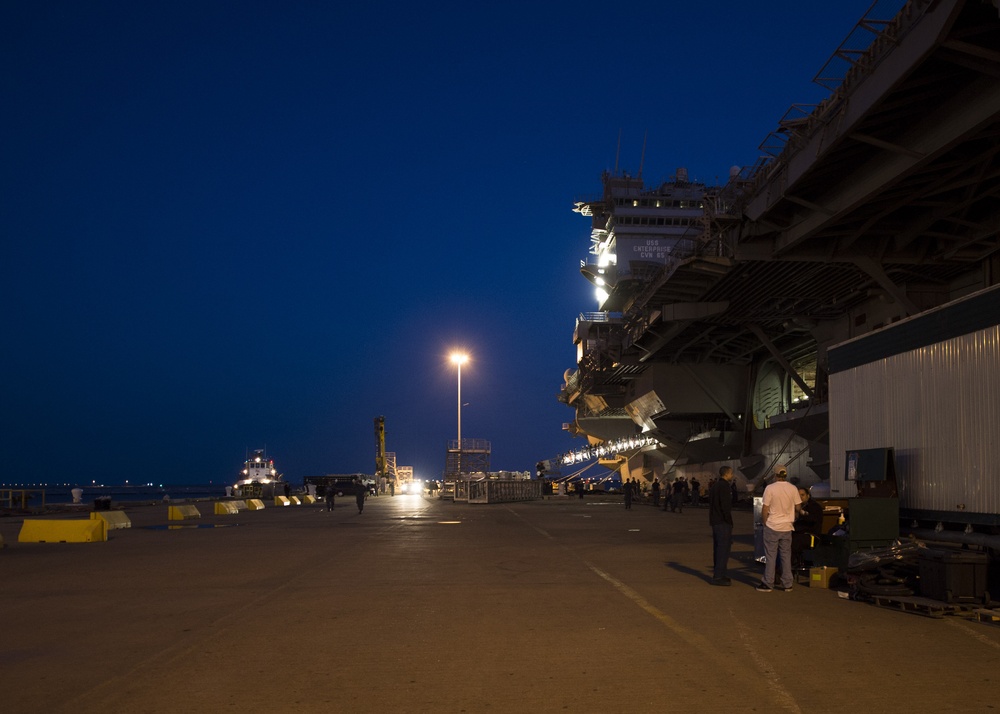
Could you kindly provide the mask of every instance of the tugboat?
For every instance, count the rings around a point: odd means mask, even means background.
[[[241,498],[271,498],[277,495],[282,495],[285,484],[282,475],[275,469],[273,459],[269,459],[263,449],[257,449],[246,459],[238,481],[234,484],[233,491],[234,495]]]

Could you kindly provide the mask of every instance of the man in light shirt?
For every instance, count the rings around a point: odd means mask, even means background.
[[[787,468],[783,465],[778,465],[775,469],[775,480],[764,489],[761,517],[763,528],[763,540],[765,555],[765,571],[762,581],[755,589],[760,592],[771,592],[775,587],[776,561],[781,560],[781,584],[776,588],[783,591],[789,591],[793,584],[791,561],[791,547],[794,522],[801,500],[796,486],[787,482]]]

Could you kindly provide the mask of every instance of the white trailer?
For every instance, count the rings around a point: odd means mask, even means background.
[[[856,485],[847,469],[847,453],[863,449],[893,448],[901,518],[981,527],[1000,526],[1000,286],[994,286],[829,349],[829,399],[831,471],[830,494],[833,499],[856,496]]]

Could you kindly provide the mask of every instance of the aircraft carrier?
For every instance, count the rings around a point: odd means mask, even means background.
[[[793,106],[761,145],[761,157],[752,167],[733,167],[726,185],[710,186],[691,181],[683,168],[662,185],[646,185],[643,179],[617,170],[603,174],[601,195],[578,200],[573,209],[590,222],[589,253],[580,270],[594,285],[599,306],[576,320],[577,367],[566,372],[559,399],[576,411],[567,429],[586,438],[588,446],[561,457],[563,474],[584,460],[599,457],[602,464],[642,483],[695,475],[704,483],[723,464],[735,465],[740,488],[752,493],[779,463],[787,464],[790,476],[804,485],[842,483],[843,448],[859,448],[831,438],[831,351],[844,342],[882,333],[892,336],[896,326],[996,287],[1000,280],[1000,17],[997,0],[913,0],[874,5],[814,78],[831,93],[819,106]],[[1000,515],[1000,488],[982,488],[983,479],[997,483],[993,440],[951,444],[951,448],[975,451],[967,467],[980,479],[952,510]],[[965,303],[965,310],[991,310],[986,326],[1000,324],[996,300]],[[1000,351],[990,342],[982,370],[1000,368]],[[907,452],[902,466],[916,469],[922,455]],[[945,469],[946,454],[921,469]],[[948,369],[931,361],[924,374]],[[995,411],[967,419],[998,420]],[[943,478],[935,489],[956,488]],[[930,414],[926,435],[936,431]]]

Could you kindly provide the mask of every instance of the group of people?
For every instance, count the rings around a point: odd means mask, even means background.
[[[774,470],[774,481],[764,489],[761,516],[765,562],[765,570],[762,580],[755,588],[758,592],[787,591],[793,587],[793,563],[804,549],[808,548],[813,537],[822,531],[823,507],[810,498],[808,491],[787,481],[787,468],[781,464]],[[720,477],[712,486],[709,493],[709,520],[713,535],[713,585],[727,586],[732,583],[727,574],[732,542],[732,467],[724,466],[720,468]],[[780,582],[775,583],[777,566],[781,562]]]
[[[689,502],[691,506],[700,506],[702,484],[693,475],[689,480],[684,477],[678,477],[667,487],[670,493],[668,502],[664,504],[664,511],[669,504],[670,511],[683,513],[683,506],[685,502]]]
[[[683,505],[700,506],[702,498],[708,494],[717,479],[710,479],[707,486],[703,486],[699,480],[693,476],[689,479],[679,475],[672,481],[666,481],[662,486],[658,478],[654,478],[648,489],[648,497],[653,506],[659,508],[662,495],[663,498],[663,511],[683,513]],[[630,509],[633,501],[637,498],[644,498],[647,494],[647,486],[633,477],[623,482],[622,488],[626,509]],[[735,502],[737,497],[735,484],[732,484],[732,501]]]
[[[351,485],[355,493],[356,502],[359,514],[363,512],[364,504],[369,492],[369,488],[359,477],[352,480]],[[324,493],[327,511],[331,511],[334,509],[336,496],[341,487],[334,483],[330,483],[325,488]]]

